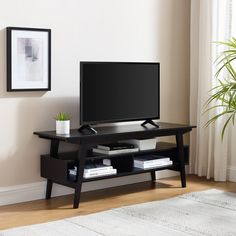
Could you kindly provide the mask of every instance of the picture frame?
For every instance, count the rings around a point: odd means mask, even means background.
[[[7,40],[6,38],[7,48],[7,92],[28,91],[51,91],[51,29],[34,28],[14,27],[7,27],[6,32]]]

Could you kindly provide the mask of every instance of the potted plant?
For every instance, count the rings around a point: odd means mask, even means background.
[[[70,134],[70,116],[68,114],[61,112],[60,113],[59,112],[55,118],[56,120],[56,134],[62,134],[62,135],[66,134]]]
[[[213,123],[217,120],[222,117],[226,117],[226,119],[222,129],[221,137],[223,140],[224,133],[227,126],[229,125],[230,121],[234,124],[236,112],[236,70],[235,66],[236,60],[236,38],[232,38],[232,39],[226,42],[220,42],[219,45],[224,45],[228,47],[228,49],[222,52],[220,56],[217,59],[218,69],[215,76],[217,80],[217,85],[210,91],[211,95],[206,103],[207,108],[206,111],[218,109],[219,112],[215,115],[208,121],[206,125]],[[222,76],[222,71],[224,73]]]

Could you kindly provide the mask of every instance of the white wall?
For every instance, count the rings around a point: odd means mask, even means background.
[[[34,131],[55,129],[53,118],[58,111],[65,111],[72,115],[72,127],[77,128],[79,124],[79,71],[78,64],[80,60],[131,61],[160,61],[161,65],[161,120],[165,121],[187,123],[188,119],[189,87],[189,23],[190,5],[189,0],[76,0],[65,1],[61,0],[43,0],[37,1],[23,0],[19,1],[11,0],[0,0],[0,112],[1,116],[0,129],[0,187],[4,187],[37,182],[42,180],[39,175],[39,155],[49,151],[49,143],[33,135]],[[12,93],[6,92],[6,26],[44,28],[50,28],[52,32],[52,92],[18,92]]]

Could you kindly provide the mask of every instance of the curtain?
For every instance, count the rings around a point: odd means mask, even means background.
[[[218,41],[224,41],[230,38],[232,34],[233,22],[233,9],[236,0],[191,0],[191,28],[190,83],[190,124],[197,124],[197,129],[192,132],[190,138],[190,161],[189,172],[201,176],[206,176],[208,179],[212,177],[217,181],[226,181],[227,175],[228,158],[230,154],[230,143],[233,141],[231,132],[227,131],[222,142],[221,137],[221,131],[224,121],[224,117],[213,125],[205,127],[206,122],[208,121],[213,114],[210,111],[203,114],[205,104],[210,95],[209,91],[216,85],[216,81],[214,77],[216,70],[215,59],[222,48],[219,47],[213,42]],[[220,111],[215,111],[215,114]]]

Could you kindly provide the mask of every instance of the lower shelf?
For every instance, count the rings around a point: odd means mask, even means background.
[[[171,165],[169,166],[161,167],[158,168],[145,170],[137,168],[133,168],[133,171],[119,173],[115,175],[104,176],[92,178],[87,179],[83,178],[83,182],[88,182],[101,180],[115,178],[134,175],[145,173],[149,173],[153,171],[168,170],[180,171],[178,165]],[[76,188],[77,184],[77,182],[68,180],[51,177],[50,179],[55,183],[59,184],[72,188]]]
[[[119,174],[106,176],[97,177],[86,179],[84,177],[83,182],[87,182],[99,180],[106,179],[114,178],[126,176],[139,174],[144,173],[152,172],[152,171],[169,170],[178,170],[178,166],[176,165],[170,165],[168,166],[160,167],[152,169],[145,169],[135,168],[134,166],[133,171],[127,172],[117,173]]]
[[[106,179],[115,178],[126,176],[134,175],[156,171],[163,170],[172,170],[179,171],[179,165],[178,161],[176,145],[168,143],[158,143],[156,150],[143,151],[135,154],[130,155],[124,154],[126,155],[110,156],[87,156],[86,161],[96,161],[105,158],[110,158],[113,160],[119,161],[119,163],[124,162],[122,166],[129,166],[127,165],[129,158],[132,162],[134,157],[140,155],[144,155],[148,154],[153,155],[158,155],[167,157],[171,157],[172,162],[173,160],[173,165],[166,166],[150,169],[143,169],[132,167],[132,165],[128,168],[122,168],[118,169],[115,165],[112,166],[119,171],[116,175],[112,175],[89,178],[83,178],[83,182],[87,182]],[[77,180],[70,179],[68,170],[75,166],[79,167],[78,152],[69,152],[65,153],[59,153],[58,158],[54,158],[49,155],[41,155],[41,177],[51,180],[56,183],[69,187],[74,188],[77,186]],[[188,164],[188,146],[184,146],[185,156],[185,163]]]

